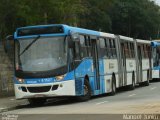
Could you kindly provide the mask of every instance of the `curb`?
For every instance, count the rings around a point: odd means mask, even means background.
[[[24,102],[20,103],[17,103],[17,104],[6,107],[2,108],[4,107],[0,108],[0,114],[4,112],[6,112],[14,110],[20,108],[25,105],[28,105],[28,102]]]
[[[14,107],[9,107],[0,109],[0,113],[1,113],[13,110],[17,108],[17,106],[12,106]]]

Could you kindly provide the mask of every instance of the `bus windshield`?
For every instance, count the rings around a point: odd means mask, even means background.
[[[32,44],[23,54],[21,54],[27,46],[35,40],[34,38],[24,39],[20,39],[15,42],[15,64],[16,70],[19,70],[27,72],[36,72],[53,70],[67,65],[67,43],[65,39],[65,37],[40,37],[37,41]]]

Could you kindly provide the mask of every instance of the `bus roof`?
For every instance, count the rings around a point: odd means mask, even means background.
[[[119,34],[119,38],[123,40],[130,41],[134,41],[133,38],[128,37],[120,35]]]
[[[17,28],[15,33],[15,37],[18,37],[18,31],[28,30],[31,29],[36,29],[40,28],[41,29],[45,28],[49,27],[47,28],[52,27],[58,27],[56,26],[62,27],[64,31],[62,32],[64,33],[60,33],[65,35],[69,34],[69,31],[72,31],[77,32],[83,34],[87,34],[95,36],[100,36],[100,32],[92,30],[82,28],[74,27],[62,24],[51,24],[49,25],[43,25],[29,26]],[[42,35],[46,34],[47,36],[47,32],[43,34],[42,32]],[[29,35],[27,36],[31,36],[33,35]],[[54,32],[53,34],[55,34]],[[24,34],[23,36],[25,36]]]
[[[31,29],[38,28],[36,29],[41,28],[51,27],[54,26],[52,27],[57,26],[62,26],[64,29],[64,35],[70,34],[69,33],[69,31],[72,31],[77,32],[81,34],[91,35],[101,37],[115,38],[115,35],[113,34],[101,32],[87,29],[83,28],[74,27],[63,24],[51,24],[49,25],[43,25],[29,26],[17,28],[15,33],[15,37],[18,37],[18,33],[19,30],[27,29]],[[19,35],[19,39],[20,38],[23,36],[20,37]],[[30,34],[29,36],[31,36]],[[25,37],[24,35],[23,37]]]
[[[147,44],[150,44],[152,42],[148,40],[145,40],[137,39],[135,40],[139,43],[145,44],[143,43]]]
[[[41,29],[49,27],[51,28],[55,26],[55,27],[59,27],[58,26],[62,28],[63,28],[63,32],[59,31],[61,32],[55,30],[54,32],[54,29],[52,34],[52,31],[48,31],[51,33],[47,34],[47,31],[42,32],[42,35],[40,31],[40,33],[40,35],[45,36],[64,35],[68,35],[70,30],[71,31],[72,31],[80,33],[80,34],[91,35],[99,37],[103,37],[115,39],[116,37],[116,35],[108,33],[96,31],[83,28],[80,28],[67,25],[63,24],[51,24],[49,25],[41,25],[29,26],[17,28],[15,33],[14,36],[16,38],[22,38],[35,37],[39,34],[36,35],[36,34],[31,35],[33,34],[19,36],[18,33],[18,31],[22,30],[22,33],[24,29],[25,30],[34,29],[43,28]],[[132,41],[133,43],[134,39],[133,38],[120,35],[118,35],[120,39],[128,41]],[[140,40],[141,39],[137,39],[136,38],[137,42],[142,43],[146,43],[150,44],[150,41]],[[34,34],[34,31],[33,32]]]

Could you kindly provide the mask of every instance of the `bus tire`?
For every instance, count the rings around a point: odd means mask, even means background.
[[[128,87],[130,87],[130,90],[134,90],[135,88],[135,75],[133,71],[132,76],[132,84]]]
[[[112,77],[112,88],[111,95],[115,95],[116,93],[116,79],[114,75]]]
[[[91,88],[89,82],[89,80],[85,79],[84,82],[83,88],[84,92],[84,95],[82,96],[77,97],[78,101],[82,101],[81,102],[89,100],[91,97]]]
[[[39,106],[43,105],[46,101],[46,99],[44,98],[32,98],[28,99],[28,100],[31,106]]]
[[[147,81],[144,82],[144,86],[149,86],[150,82],[149,84],[149,71],[147,71]]]

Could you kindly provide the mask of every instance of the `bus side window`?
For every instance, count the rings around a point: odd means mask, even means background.
[[[75,45],[73,53],[74,51],[74,59],[77,60],[81,60],[80,51],[80,43],[79,42],[75,42]]]
[[[116,48],[115,39],[112,40],[113,44],[113,48],[112,46],[113,53],[113,57],[116,58],[117,56],[116,52]]]
[[[125,53],[125,57],[128,58],[129,58],[129,54],[128,43],[126,41],[124,44]]]
[[[86,41],[87,53],[88,57],[92,57],[92,49],[90,36],[86,36]]]
[[[151,58],[151,48],[148,44],[147,46],[148,58]]]
[[[80,35],[80,46],[81,50],[80,48],[81,52],[81,55],[82,59],[88,56],[87,54],[87,50],[86,43],[87,45],[85,38],[85,36],[84,35]]]
[[[146,46],[146,54],[148,59],[149,57],[149,53],[148,48],[149,48],[147,44]]]
[[[109,48],[108,46],[109,52],[108,50],[109,54],[109,55],[110,60],[113,56],[112,51],[112,41],[113,40],[109,39]]]
[[[142,58],[143,60],[145,58],[144,49],[143,45],[139,45],[141,46],[141,50]]]
[[[128,41],[127,45],[128,49],[128,57],[131,58],[132,58],[131,53],[130,43]]]
[[[142,46],[143,46],[143,50],[144,58],[146,58],[146,51],[144,43]]]
[[[110,58],[111,55],[110,50],[110,41],[107,37],[107,39],[105,39],[105,44],[106,50],[107,54],[106,52],[107,58]]]
[[[135,56],[134,47],[134,43],[130,43],[131,47],[131,53],[133,59]]]
[[[131,51],[133,51],[132,47],[132,43],[129,43],[130,53],[130,57],[133,58],[133,52]]]
[[[100,44],[99,57],[101,58],[105,57],[106,58],[107,57],[106,54],[105,41],[105,39],[104,38],[100,38],[99,40]]]

